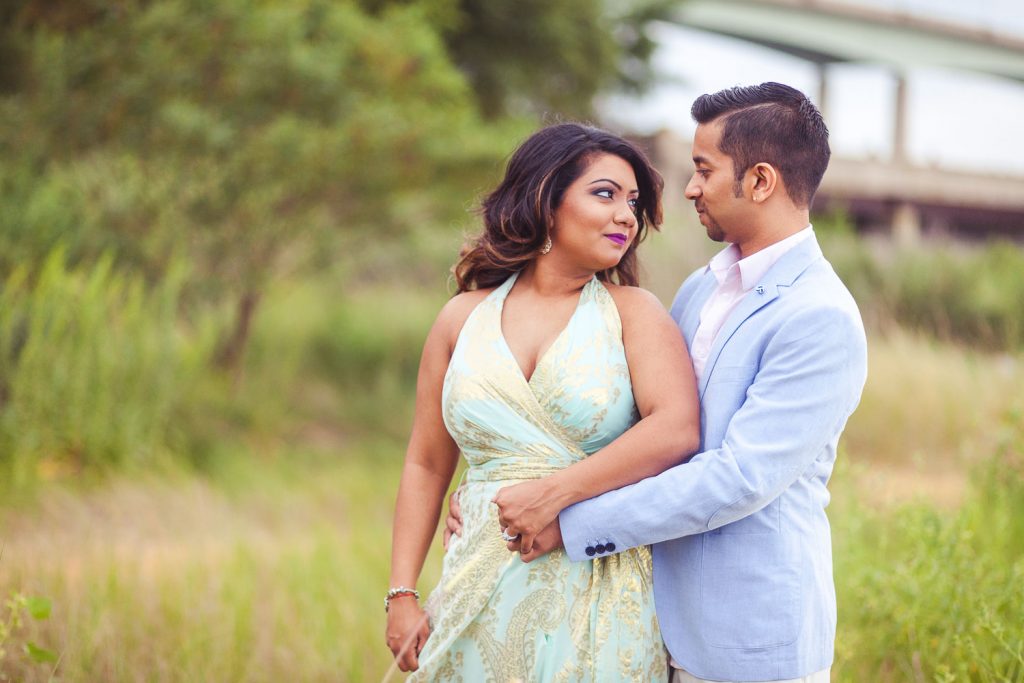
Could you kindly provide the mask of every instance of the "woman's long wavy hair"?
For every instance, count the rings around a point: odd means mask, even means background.
[[[595,156],[604,153],[620,157],[632,166],[638,184],[637,235],[617,265],[596,274],[601,280],[632,286],[638,285],[636,248],[646,235],[647,226],[659,229],[662,219],[661,197],[664,181],[637,145],[604,130],[575,123],[564,123],[545,127],[528,138],[513,154],[508,163],[503,181],[481,203],[484,231],[465,246],[453,270],[458,292],[496,286],[524,268],[539,255],[553,225],[554,213],[559,206],[566,190],[582,173]]]

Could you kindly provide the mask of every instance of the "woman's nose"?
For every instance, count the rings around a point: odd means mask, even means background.
[[[620,209],[616,216],[616,222],[625,225],[631,226],[636,224],[637,220],[633,207],[632,207],[627,204],[625,207]]]

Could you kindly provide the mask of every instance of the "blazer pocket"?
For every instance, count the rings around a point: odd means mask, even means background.
[[[802,590],[800,578],[800,563],[792,560],[786,561],[784,547],[777,536],[770,543],[763,537],[744,535],[705,534],[703,538],[703,560],[701,566],[701,615],[700,628],[706,643],[712,647],[726,649],[749,649],[781,647],[796,641],[802,624]]]

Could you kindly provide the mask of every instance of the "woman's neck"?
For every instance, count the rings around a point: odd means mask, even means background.
[[[542,297],[557,298],[577,293],[592,279],[595,273],[591,271],[577,270],[571,272],[567,269],[559,268],[556,264],[535,260],[522,271],[517,281],[517,285],[525,288]]]

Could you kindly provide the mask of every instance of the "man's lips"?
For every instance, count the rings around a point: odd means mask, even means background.
[[[624,245],[628,239],[625,234],[618,233],[614,233],[605,235],[605,237],[614,242],[620,246]]]

